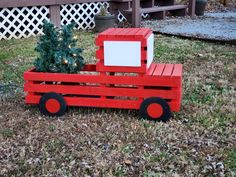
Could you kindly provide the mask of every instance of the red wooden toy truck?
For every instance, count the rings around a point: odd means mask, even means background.
[[[44,73],[36,72],[34,68],[24,73],[26,100],[26,104],[38,104],[41,113],[51,116],[61,116],[65,113],[67,106],[78,106],[111,108],[134,109],[140,110],[141,117],[149,119],[165,121],[169,120],[171,116],[171,112],[180,110],[182,91],[182,64],[160,64],[152,63],[153,57],[154,36],[151,30],[146,28],[112,28],[100,33],[96,39],[96,44],[99,48],[96,52],[97,64],[87,64],[82,71],[77,74],[51,73]]]

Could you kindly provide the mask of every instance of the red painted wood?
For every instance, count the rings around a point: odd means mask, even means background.
[[[64,96],[65,101],[68,106],[77,106],[96,107],[113,108],[132,109],[139,109],[140,105],[141,105],[141,101],[137,100],[122,100],[110,99],[92,98],[74,97],[70,97]],[[26,96],[26,103],[34,104],[38,104],[41,96],[39,95],[35,95],[33,96]]]
[[[155,72],[156,64],[152,63],[149,68],[146,74],[147,75],[153,75],[154,70]]]
[[[141,64],[141,67],[128,67],[128,66],[126,67],[122,66],[124,67],[114,66],[103,66],[105,65],[101,62],[98,62],[97,65],[96,70],[102,72],[100,71],[109,72],[130,72],[141,73],[145,73],[146,71],[146,64]]]
[[[115,36],[120,37],[124,35],[128,35],[127,34],[132,37],[137,37],[135,36],[143,37],[149,32],[152,30],[148,28],[115,28],[115,29],[114,31],[114,27],[113,30],[108,30],[103,32],[102,35],[103,36],[111,36],[111,35]]]
[[[140,36],[144,36],[150,31],[152,31],[148,28],[138,28],[138,31],[135,35],[135,36],[140,35]]]
[[[154,73],[153,71],[153,76],[161,76],[164,70],[165,66],[165,64],[156,64],[156,67]]]
[[[147,42],[146,39],[141,39],[128,37],[122,36],[124,37],[118,37],[120,38],[113,36],[112,36],[108,38],[103,38],[101,37],[97,39],[95,44],[97,45],[95,46],[104,46],[104,41],[140,41],[141,43],[141,47],[145,47],[147,46]]]
[[[163,109],[161,105],[156,103],[154,103],[150,104],[147,108],[147,112],[149,116],[153,118],[157,118],[161,117],[161,116],[163,113]]]
[[[87,64],[84,66],[84,69],[83,67],[81,71],[96,71],[96,64]]]
[[[95,41],[95,44],[98,46],[102,46],[104,45],[104,41],[139,41],[141,42],[141,46],[143,47],[147,46],[147,40],[146,40],[152,32],[150,29],[146,28],[115,28],[117,29],[111,28],[113,29],[109,29],[99,34]]]
[[[179,87],[181,83],[181,77],[165,77],[159,76],[161,77],[155,77],[147,75],[142,76],[144,77],[134,76],[104,76],[85,74],[75,74],[55,73],[43,73],[37,72],[33,69],[30,70],[25,72],[24,75],[24,80],[29,81],[49,81],[54,82],[52,81],[60,82],[81,83],[94,83],[115,84],[119,84],[130,85],[131,83],[135,83],[136,85],[145,86],[164,86],[175,87]]]
[[[178,90],[151,89],[124,87],[126,88],[112,87],[105,87],[105,85],[102,86],[104,87],[98,86],[91,86],[63,85],[60,84],[56,85],[42,84],[40,83],[36,84],[26,83],[24,87],[26,92],[34,92],[41,93],[54,92],[63,94],[67,94],[88,95],[109,96],[119,96],[140,97],[144,98],[153,97],[161,97],[165,99],[175,99],[179,97],[180,95],[180,91]]]
[[[139,109],[141,104],[142,100],[124,100],[106,99],[92,98],[68,97],[64,97],[65,100],[67,105],[70,106],[79,106],[96,107],[113,108],[132,109]],[[31,104],[39,104],[39,101],[41,97],[40,95],[27,95],[26,98],[26,103]],[[170,102],[168,102],[168,103],[170,107],[171,111],[176,111],[177,113],[180,109],[180,104],[174,101]]]
[[[50,99],[46,102],[45,106],[48,112],[55,113],[59,111],[60,107],[60,103],[55,99]]]
[[[162,74],[164,76],[171,76],[173,71],[174,65],[175,64],[166,64],[164,70]]]
[[[103,53],[104,48],[102,47],[100,47],[96,52],[96,58],[99,59],[103,60],[104,58],[104,51]]]
[[[152,97],[160,97],[167,100],[172,111],[179,111],[180,109],[182,96],[182,64],[153,64],[148,68],[146,68],[147,53],[146,49],[148,37],[153,33],[150,29],[142,28],[111,28],[99,34],[95,42],[99,48],[96,52],[96,56],[98,60],[97,64],[89,64],[85,65],[81,72],[77,74],[53,73],[45,73],[35,72],[35,68],[24,73],[25,84],[23,89],[27,92],[26,103],[33,104],[38,104],[43,93],[54,92],[62,94],[68,106],[78,106],[101,107],[115,108],[134,109],[139,109],[142,102],[145,98]],[[130,67],[104,66],[104,41],[140,41],[142,46],[140,49],[141,55],[141,67]],[[151,105],[148,112],[153,115],[157,115],[161,114],[161,110],[155,105]],[[139,74],[134,76],[128,75],[116,76],[114,72],[133,73]],[[48,108],[53,112],[58,107],[51,106],[56,104],[48,102]]]
[[[174,65],[174,69],[172,75],[173,76],[180,76],[181,78],[182,74],[182,68],[183,68],[182,64],[176,64]]]

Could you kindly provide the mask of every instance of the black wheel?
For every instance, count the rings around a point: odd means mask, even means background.
[[[140,113],[141,117],[149,120],[160,121],[166,122],[167,121],[171,118],[171,112],[170,108],[168,104],[164,99],[156,97],[152,97],[145,99],[142,103],[140,107]]]
[[[48,92],[50,93],[45,93],[41,98],[39,102],[39,109],[41,113],[47,116],[61,116],[65,114],[66,108],[66,103],[62,95],[52,92]]]

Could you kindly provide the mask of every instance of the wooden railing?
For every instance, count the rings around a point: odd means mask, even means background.
[[[37,35],[42,34],[42,27],[43,20],[50,20],[57,26],[69,24],[72,22],[75,22],[78,29],[93,29],[95,26],[94,19],[94,15],[98,13],[102,4],[109,8],[108,0],[0,0],[0,39],[23,38]],[[125,18],[120,14],[118,20],[121,21]]]
[[[0,0],[0,39],[6,39],[28,37],[32,35],[37,35],[42,33],[41,25],[43,20],[50,20],[57,26],[64,24],[68,24],[74,21],[78,24],[78,29],[92,29],[95,25],[93,20],[93,16],[98,13],[100,5],[98,7],[98,4],[104,3],[108,6],[118,1],[118,0]],[[132,2],[132,23],[133,27],[139,27],[141,18],[140,13],[142,13],[140,7],[140,0],[119,0],[121,2]],[[195,16],[195,0],[189,0],[188,12],[190,16]],[[123,21],[124,17],[121,13],[119,13],[118,18],[119,21]],[[120,6],[119,8],[118,5],[116,10],[120,10]],[[151,1],[154,2],[154,0]]]
[[[41,6],[49,6],[49,9],[50,19],[56,26],[60,26],[61,25],[60,10],[60,6],[64,4],[76,4],[80,3],[97,2],[101,2],[99,1],[106,2],[111,0],[0,0],[0,8],[5,8],[18,7],[22,7]]]
[[[80,3],[97,2],[102,1],[100,0],[0,0],[0,8],[19,7],[38,6],[49,6],[50,12],[50,17],[51,21],[53,21],[55,25],[60,26],[60,5],[65,4]],[[132,23],[135,27],[139,26],[140,22],[140,17],[139,13],[140,9],[140,0],[132,0],[132,8],[134,9],[132,15]],[[193,16],[195,15],[195,1],[197,0],[189,0],[189,6],[188,15]],[[104,2],[105,1],[113,1],[111,0],[102,0]]]
[[[140,25],[141,17],[140,13],[141,15],[140,8],[140,0],[132,0],[132,26],[135,27],[139,27]],[[195,6],[196,0],[189,0],[188,7],[188,15],[192,17],[195,15]]]

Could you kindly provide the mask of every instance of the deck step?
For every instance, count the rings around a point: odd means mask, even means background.
[[[152,13],[157,12],[168,11],[175,10],[186,9],[187,7],[187,5],[171,5],[169,6],[158,6],[147,8],[141,8],[140,12],[143,13]],[[132,7],[131,9],[125,10],[124,11],[128,13],[132,13]]]

